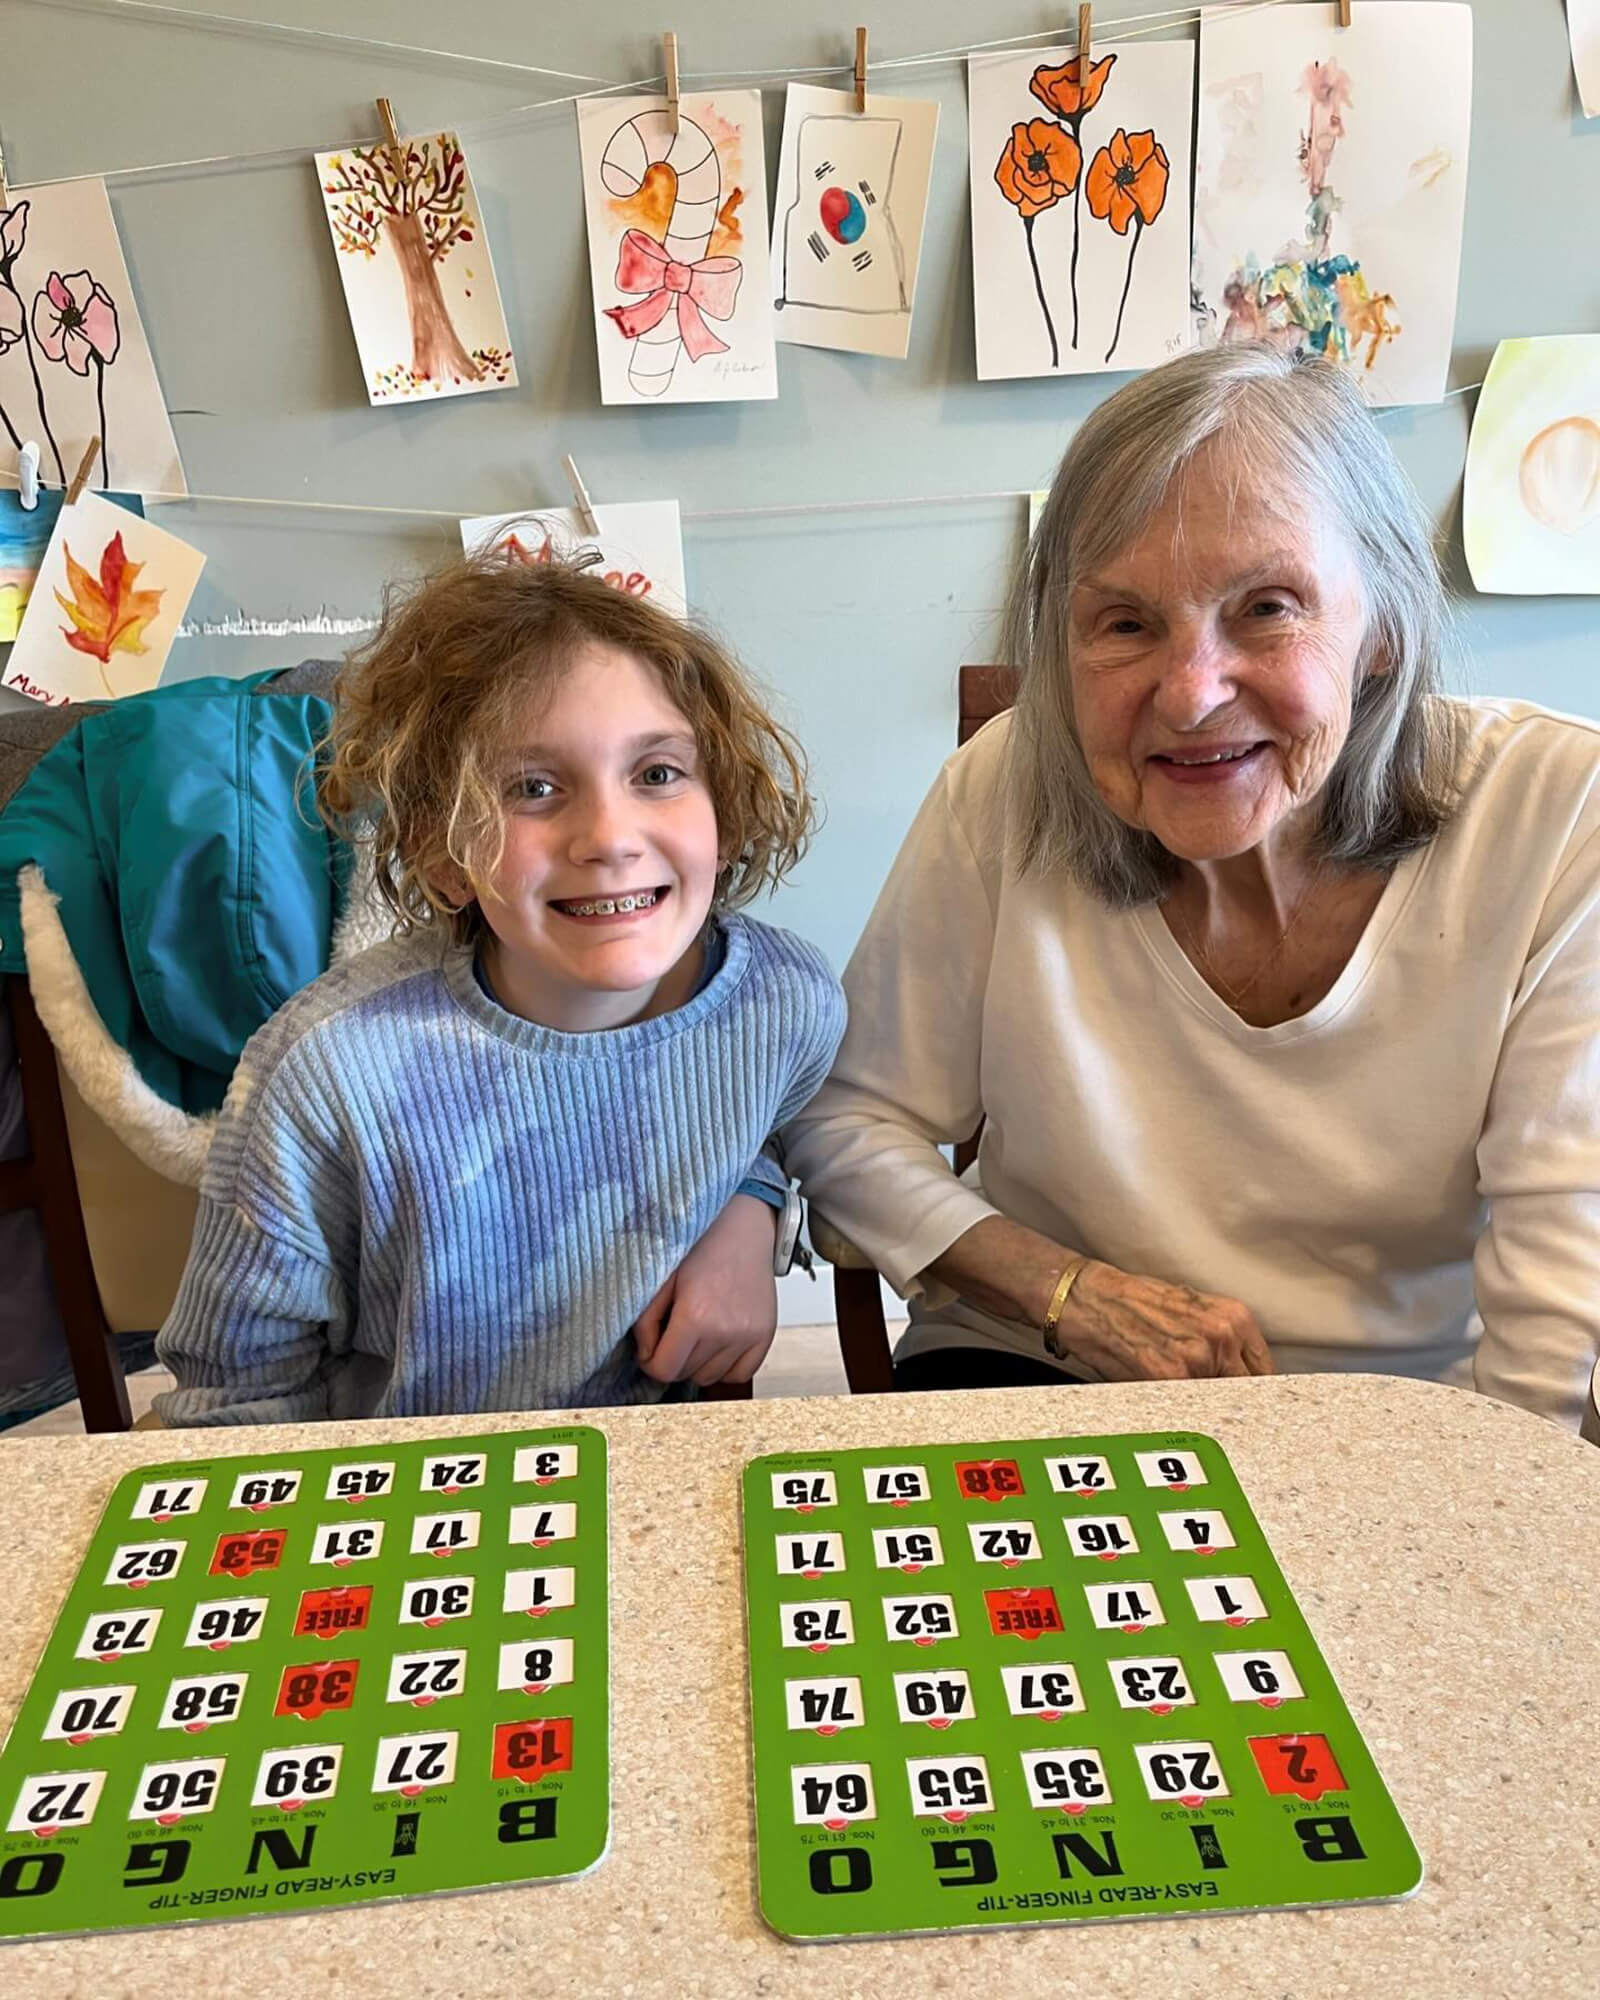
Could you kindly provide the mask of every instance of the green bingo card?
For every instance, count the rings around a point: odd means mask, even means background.
[[[744,1516],[761,1909],[780,1935],[806,1939],[1333,1903],[1404,1896],[1421,1881],[1420,1860],[1222,1450],[1209,1436],[1177,1433],[856,1450],[759,1457],[744,1470]]]
[[[603,1857],[609,1821],[606,1439],[589,1427],[157,1464],[129,1474],[114,1489],[0,1757],[0,1939],[238,1917],[576,1875]]]

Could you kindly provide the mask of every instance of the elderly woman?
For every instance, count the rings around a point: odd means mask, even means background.
[[[903,1387],[1362,1368],[1469,1385],[1575,1425],[1600,1319],[1600,730],[1518,701],[1448,699],[1439,688],[1447,612],[1426,515],[1354,388],[1334,365],[1236,346],[1187,356],[1122,388],[1083,424],[1062,463],[1011,608],[1004,656],[1021,666],[1020,701],[946,764],[909,833],[846,975],[851,1024],[830,1080],[789,1132],[789,1161],[816,1203],[913,1302],[895,1373]],[[957,1180],[939,1149],[982,1123],[976,1166]]]

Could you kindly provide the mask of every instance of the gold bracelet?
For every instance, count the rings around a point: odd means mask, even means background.
[[[1047,1352],[1059,1359],[1066,1358],[1056,1339],[1057,1325],[1072,1290],[1082,1271],[1091,1260],[1087,1255],[1080,1254],[1069,1262],[1058,1280],[1047,1308],[1042,1327],[1043,1341]]]

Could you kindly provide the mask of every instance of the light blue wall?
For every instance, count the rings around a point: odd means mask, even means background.
[[[963,72],[955,63],[878,79],[882,87],[939,98],[942,115],[916,322],[904,364],[781,347],[777,403],[634,410],[599,406],[573,110],[513,111],[569,86],[467,64],[308,46],[259,27],[181,26],[83,0],[0,0],[0,129],[13,184],[198,155],[333,145],[374,130],[373,96],[386,91],[409,128],[465,131],[524,383],[518,391],[427,407],[368,410],[311,166],[304,158],[113,181],[112,200],[194,491],[413,504],[475,513],[564,500],[560,454],[574,451],[598,500],[678,496],[687,514],[790,503],[992,492],[1044,484],[1073,426],[1120,377],[983,385],[974,380]],[[917,800],[953,738],[956,667],[982,657],[1025,520],[1020,501],[686,524],[690,596],[769,682],[811,751],[828,823],[778,912],[843,962]],[[1472,164],[1453,381],[1477,382],[1500,336],[1600,328],[1600,127],[1577,114],[1560,0],[1477,0]],[[823,24],[807,6],[729,7],[712,0],[598,10],[546,0],[362,0],[203,0],[206,12],[346,31],[628,80],[659,69],[659,28],[677,28],[685,74],[841,62],[859,17],[881,57],[1031,32],[1076,13],[1001,0],[866,4]],[[194,615],[370,612],[384,578],[454,546],[445,525],[195,506],[168,517],[209,556]],[[1466,598],[1472,685],[1596,715],[1600,601]],[[1384,419],[1399,452],[1459,550],[1459,486],[1471,397]],[[243,672],[336,647],[339,642],[196,640],[181,643],[169,673]],[[1113,16],[1150,12],[1145,0],[1102,7],[1098,33],[1110,39]],[[766,94],[769,155],[776,149],[782,93]]]

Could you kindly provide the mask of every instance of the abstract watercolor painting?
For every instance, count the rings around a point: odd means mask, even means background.
[[[1584,113],[1588,118],[1600,117],[1600,0],[1565,0],[1574,72]]]
[[[0,489],[0,644],[16,639],[23,614],[65,498],[63,490],[40,489],[36,506],[30,511],[22,508],[17,493]],[[137,495],[118,493],[105,496],[118,506],[136,514],[143,514],[143,500]]]
[[[1505,340],[1497,347],[1476,405],[1466,465],[1463,512],[1465,554],[1475,587],[1481,592],[1512,594],[1600,593],[1600,334]]]
[[[1154,366],[1189,345],[1187,191],[1190,169],[1194,49],[1188,43],[1096,44],[1084,74],[1075,51],[1060,50],[968,60],[970,180],[978,376],[984,380]]]
[[[380,142],[316,155],[316,167],[368,394],[372,405],[468,394],[516,386],[516,368],[479,207],[463,151],[454,133],[404,138],[396,149]]]
[[[1347,31],[1327,5],[1250,8],[1236,21],[1225,8],[1202,16],[1193,271],[1198,336],[1202,343],[1261,337],[1291,350],[1324,352],[1349,366],[1373,404],[1433,402],[1444,393],[1453,336],[1467,175],[1472,63],[1472,9],[1453,0],[1384,0],[1384,4],[1355,4]]]
[[[793,84],[788,87],[775,202],[772,254],[778,341],[898,358],[907,353],[939,110],[937,103],[870,95],[863,114],[856,113],[854,93]]]
[[[682,618],[687,615],[684,564],[678,502],[668,501],[596,505],[592,511],[599,533],[592,535],[583,528],[575,509],[537,509],[514,514],[463,519],[460,526],[464,551],[500,546],[516,559],[536,564],[592,553],[598,558],[592,571],[613,587],[656,604]]]
[[[17,637],[0,678],[4,686],[39,701],[56,704],[117,698],[156,686],[206,558],[198,550],[97,494],[85,492],[77,502],[61,508]]]
[[[31,439],[41,447],[41,477],[67,487],[91,443],[98,447],[91,484],[179,494],[187,491],[174,433],[143,330],[103,180],[87,179],[28,190],[12,188],[0,216],[0,430],[13,453]]]
[[[679,130],[673,134],[665,104],[659,97],[587,100],[577,106],[602,400],[608,404],[769,399],[777,395],[760,95],[754,90],[679,98]]]

